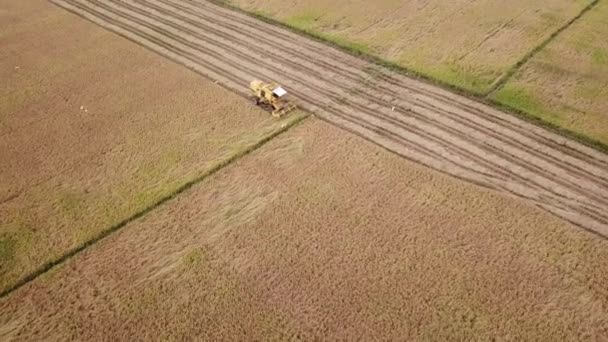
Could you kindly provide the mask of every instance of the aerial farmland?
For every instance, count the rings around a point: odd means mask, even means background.
[[[608,142],[608,70],[608,42],[605,38],[608,34],[608,3],[600,2],[594,10],[575,23],[565,32],[549,44],[524,67],[499,91],[493,95],[498,100],[534,114],[559,126],[568,128],[580,134],[588,135],[602,142]]]
[[[603,1],[491,1],[479,2],[467,0],[457,1],[375,1],[371,7],[365,1],[289,0],[233,0],[228,2],[249,11],[323,37],[329,41],[356,51],[374,55],[434,80],[482,95],[551,123],[606,144],[608,131],[605,112],[608,104],[606,36],[608,27],[607,3]],[[533,55],[532,59],[520,69],[513,68]]]
[[[230,2],[247,10],[263,14],[302,29],[320,33],[328,37],[382,57],[422,73],[426,73],[443,81],[480,92],[487,91],[495,80],[520,58],[560,26],[580,12],[589,1],[552,0],[544,3],[520,0],[514,2],[492,1],[478,2],[470,0],[448,1],[433,0],[429,1],[376,1],[372,7],[364,1],[355,2],[344,0],[333,1],[323,0],[306,1],[302,0],[234,0]]]
[[[84,0],[0,1],[0,340],[304,340],[600,340],[608,338],[608,169],[605,84],[608,80],[604,61],[607,3],[600,1],[499,2],[443,1],[363,2],[328,1]],[[273,116],[274,97],[264,108],[264,90],[251,93],[250,82],[273,81],[269,89],[287,89],[290,109]]]

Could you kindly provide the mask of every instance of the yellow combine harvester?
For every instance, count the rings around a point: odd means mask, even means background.
[[[287,92],[282,87],[275,83],[267,83],[257,80],[255,80],[250,83],[250,88],[254,94],[255,98],[255,104],[267,108],[272,111],[272,115],[279,118],[294,110],[296,106],[290,103],[286,98]]]

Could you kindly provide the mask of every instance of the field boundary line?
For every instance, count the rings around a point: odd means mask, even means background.
[[[486,92],[485,97],[489,98],[498,91],[503,88],[506,83],[516,74],[518,70],[537,54],[541,51],[564,31],[578,21],[583,16],[597,5],[600,0],[593,0],[579,12],[579,14],[572,18],[567,22],[556,30],[537,46],[527,53],[496,80],[489,90]]]
[[[608,144],[586,135],[557,125],[525,111],[494,99],[487,96],[487,92],[478,92],[458,87],[420,72],[387,60],[375,55],[344,43],[334,41],[316,32],[299,28],[279,21],[262,13],[247,11],[224,0],[197,0],[209,2],[232,11],[240,13],[274,26],[283,28],[297,34],[334,48],[355,57],[360,58],[391,71],[443,89],[504,112],[525,121],[596,150],[603,153],[608,154]],[[578,18],[595,6],[601,0],[594,0],[594,2],[587,6],[584,13],[579,13]]]
[[[226,167],[257,150],[275,138],[305,121],[311,114],[300,109],[303,114],[299,117],[285,123],[281,126],[253,144],[240,150],[221,161],[200,175],[180,186],[172,192],[140,211],[123,220],[98,234],[93,238],[88,240],[68,251],[59,257],[44,264],[36,270],[28,275],[22,278],[13,285],[4,290],[0,294],[0,299],[6,297],[15,291],[67,261],[104,239],[126,227],[130,223],[135,221],[145,216],[157,208],[172,200],[184,192],[204,181]]]

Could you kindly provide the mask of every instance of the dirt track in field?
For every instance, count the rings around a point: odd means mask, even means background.
[[[124,36],[219,82],[225,86],[242,94],[247,94],[247,86],[252,79],[273,79],[285,85],[301,106],[315,113],[321,118],[365,138],[402,156],[465,180],[526,199],[566,220],[604,236],[608,236],[608,156],[573,142],[496,110],[424,83],[385,71],[367,62],[279,28],[201,0],[51,0],[55,4]]]

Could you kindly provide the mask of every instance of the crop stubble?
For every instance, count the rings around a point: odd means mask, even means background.
[[[603,154],[524,122],[499,111],[429,85],[398,75],[393,75],[369,63],[287,31],[203,1],[179,0],[54,0],[56,4],[118,33],[216,80],[240,93],[244,91],[243,85],[255,78],[272,79],[286,85],[302,106],[316,113],[319,117],[410,159],[468,181],[520,197],[590,231],[606,236],[608,232],[608,158]]]
[[[608,330],[607,300],[608,240],[577,229],[561,220],[524,202],[454,179],[399,158],[355,136],[342,134],[338,129],[313,118],[200,183],[183,194],[57,268],[0,300],[0,336],[9,340],[58,339],[74,338],[79,340],[132,338],[191,339],[245,339],[249,340],[294,339],[362,340],[429,339],[579,340],[606,337]]]

